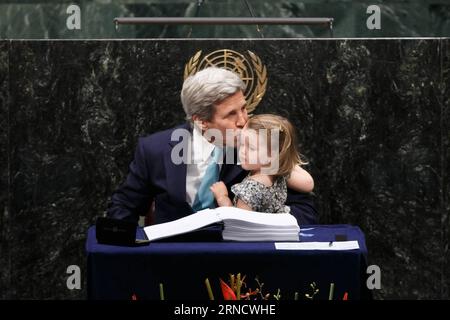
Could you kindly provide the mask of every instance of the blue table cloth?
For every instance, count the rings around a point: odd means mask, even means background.
[[[328,299],[330,283],[334,283],[334,299],[342,299],[346,291],[349,299],[364,299],[369,297],[365,282],[367,250],[363,233],[358,227],[349,225],[311,225],[301,229],[300,240],[304,242],[313,241],[334,241],[336,235],[345,235],[348,240],[358,240],[360,249],[342,251],[320,250],[276,250],[273,242],[154,242],[146,246],[134,247],[126,247],[97,244],[94,227],[89,228],[86,246],[88,262],[88,299],[130,299],[134,294],[139,299],[160,299],[159,284],[163,283],[165,300],[208,300],[208,295],[204,282],[208,277],[216,299],[222,299],[219,278],[228,281],[230,274],[246,275],[245,284],[253,289],[257,288],[256,277],[263,283],[263,292],[274,294],[280,289],[281,299],[293,300],[296,291],[299,295],[299,299],[305,299],[306,294],[312,294],[311,284],[314,282],[318,291],[313,299]],[[144,238],[142,229],[138,227],[137,238]]]

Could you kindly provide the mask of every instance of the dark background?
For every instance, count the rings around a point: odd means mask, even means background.
[[[321,224],[347,223],[357,225],[365,232],[369,254],[369,264],[380,265],[382,289],[374,292],[376,298],[448,299],[450,282],[449,253],[449,97],[450,41],[446,39],[308,40],[240,40],[24,41],[0,41],[0,271],[0,299],[84,299],[86,295],[86,274],[85,243],[87,228],[105,212],[110,195],[125,177],[138,137],[179,124],[184,118],[179,99],[185,62],[200,49],[205,53],[226,47],[240,52],[250,50],[256,53],[267,67],[269,80],[266,95],[254,113],[277,113],[289,118],[297,127],[302,152],[310,163],[307,167],[316,180],[316,200]],[[66,268],[74,263],[82,268],[82,290],[68,290]]]
[[[203,0],[198,10],[198,0],[1,0],[0,5],[0,39],[118,39],[141,38],[184,38],[189,36],[193,38],[247,38],[252,37],[259,38],[261,35],[255,26],[238,25],[234,26],[194,26],[191,31],[190,26],[169,26],[163,25],[151,26],[133,25],[121,26],[117,31],[112,20],[117,17],[249,17],[253,15],[257,17],[333,17],[334,37],[450,37],[450,0],[269,0]],[[285,38],[302,37],[329,37],[327,28],[314,26],[274,25],[262,27],[262,34],[266,37],[281,37]],[[66,27],[67,9],[71,4],[76,4],[80,7],[81,19],[81,30],[70,30]],[[381,30],[369,30],[365,24],[368,18],[367,9],[370,5],[376,5],[380,8],[381,18]],[[246,3],[253,9],[251,14]]]

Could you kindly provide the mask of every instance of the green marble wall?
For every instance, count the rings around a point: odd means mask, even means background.
[[[187,26],[122,26],[116,31],[112,22],[114,17],[131,17],[135,16],[158,17],[170,16],[185,17],[192,17],[197,15],[197,1],[179,0],[124,0],[110,1],[106,0],[52,1],[32,0],[24,1],[13,0],[0,3],[0,39],[59,39],[142,38],[189,37],[231,37],[236,38],[261,37],[254,26],[195,26],[191,29]],[[360,1],[338,0],[272,1],[248,0],[256,17],[334,17],[334,37],[429,37],[450,36],[450,4],[448,0],[420,0]],[[235,17],[245,17],[251,15],[244,1],[234,0],[210,0],[203,3],[197,16],[212,17],[228,16]],[[265,37],[295,38],[300,37],[327,37],[330,33],[322,27],[290,26],[265,26],[262,31]],[[81,30],[70,30],[66,27],[67,7],[73,3],[79,4],[81,11]],[[370,30],[365,26],[368,16],[366,12],[368,5],[379,5],[381,12],[381,30]]]
[[[2,288],[11,287],[11,278],[9,273],[10,269],[9,264],[10,260],[8,254],[11,243],[5,240],[10,238],[9,231],[9,158],[9,91],[8,87],[9,81],[9,44],[4,41],[0,41],[0,164],[0,239],[0,270],[3,270],[0,274],[0,285]],[[3,289],[0,298],[4,298],[7,290]]]
[[[86,297],[86,282],[80,290],[68,290],[66,286],[66,267],[73,264],[81,266],[83,282],[86,276],[84,247],[87,229],[105,211],[112,192],[125,177],[138,137],[182,123],[184,117],[179,100],[184,64],[199,49],[209,52],[219,48],[227,48],[239,51],[250,50],[258,54],[267,67],[269,78],[267,92],[256,113],[277,113],[289,118],[298,130],[301,150],[310,163],[308,168],[316,180],[316,200],[320,222],[325,224],[346,223],[357,225],[365,232],[369,254],[369,264],[378,264],[382,272],[382,289],[373,293],[377,299],[450,299],[449,234],[450,113],[449,107],[450,67],[450,40],[436,39],[238,40],[0,41],[0,203],[2,213],[0,217],[0,297],[11,299],[82,299]]]

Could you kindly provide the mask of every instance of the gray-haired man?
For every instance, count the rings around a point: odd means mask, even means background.
[[[130,165],[129,173],[125,181],[113,195],[108,212],[109,217],[138,221],[138,215],[146,215],[149,211],[151,203],[155,202],[152,223],[161,223],[175,220],[207,207],[216,206],[208,187],[216,181],[222,180],[230,191],[231,186],[242,181],[248,173],[235,163],[235,158],[223,160],[223,152],[217,153],[218,146],[236,147],[238,132],[244,127],[248,119],[244,94],[245,86],[239,76],[228,70],[217,68],[207,68],[187,78],[183,84],[181,99],[187,122],[177,127],[156,133],[140,139],[136,148],[134,159]],[[291,212],[302,225],[316,223],[316,211],[312,201],[308,195],[294,192],[289,190],[286,204],[291,207]],[[181,155],[176,148],[182,144],[189,146],[181,149]],[[173,155],[180,155],[185,161],[178,161]],[[213,137],[204,135],[209,132],[215,132]],[[181,130],[189,135],[178,134]]]

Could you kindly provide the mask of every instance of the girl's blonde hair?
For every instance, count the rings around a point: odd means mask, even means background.
[[[267,134],[268,150],[271,150],[271,135],[273,130],[279,130],[279,169],[275,176],[288,176],[296,165],[303,165],[308,163],[302,160],[299,152],[298,151],[296,133],[292,124],[285,118],[277,115],[269,114],[262,114],[251,117],[247,122],[246,127],[254,130],[263,129],[267,129]]]

